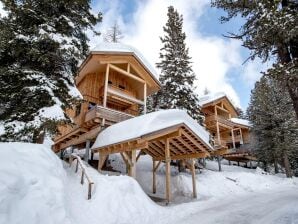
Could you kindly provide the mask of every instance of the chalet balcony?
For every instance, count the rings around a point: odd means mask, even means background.
[[[134,113],[131,111],[127,111],[123,112],[97,105],[88,111],[85,116],[85,122],[86,124],[90,124],[99,123],[104,119],[109,123],[117,123],[134,117],[135,116],[129,113]]]
[[[228,126],[229,128],[233,128],[234,124],[230,121],[227,119],[221,117],[221,116],[214,115],[210,115],[205,117],[205,123],[207,126],[211,126],[216,125],[216,122],[218,122],[222,125],[224,126]]]

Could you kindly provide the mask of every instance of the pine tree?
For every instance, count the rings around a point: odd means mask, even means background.
[[[270,60],[276,59],[272,69],[268,70],[267,75],[281,82],[282,86],[288,91],[296,114],[296,119],[298,119],[298,41],[298,31],[297,27],[298,21],[298,4],[297,0],[278,0],[274,1],[262,0],[255,1],[239,0],[232,1],[228,0],[212,0],[212,6],[223,9],[227,12],[227,16],[221,18],[221,22],[226,22],[235,17],[240,16],[246,20],[237,34],[229,34],[230,37],[242,40],[244,46],[248,48],[251,52],[250,59],[254,59],[259,56],[264,62]]]
[[[285,168],[287,176],[290,177],[292,174],[291,168],[295,171],[295,175],[298,175],[298,153],[297,149],[298,143],[298,123],[295,118],[295,114],[292,108],[290,96],[284,91],[279,82],[265,76],[263,76],[260,81],[256,83],[254,90],[252,92],[250,104],[248,108],[248,114],[253,126],[252,130],[255,142],[254,147],[256,154],[260,160],[267,164],[276,166],[274,167],[277,172],[277,164],[282,164]]]
[[[247,119],[247,117],[243,110],[239,107],[236,107],[236,111],[238,112],[238,118],[245,119]]]
[[[124,36],[123,35],[119,25],[118,26],[117,20],[112,27],[110,27],[104,35],[104,41],[107,42],[119,43],[121,39],[123,39]]]
[[[85,29],[90,29],[97,33],[92,27],[101,20],[101,13],[96,16],[91,13],[90,0],[78,0],[68,1],[64,0],[46,1],[37,0],[35,1],[23,0],[19,1],[7,0],[1,0],[8,14],[0,19],[1,30],[0,35],[0,122],[5,128],[5,132],[0,137],[0,141],[30,141],[37,142],[41,134],[46,130],[54,131],[56,125],[57,119],[53,119],[53,113],[59,111],[63,114],[63,109],[72,105],[75,99],[72,92],[74,91],[74,76],[77,70],[78,62],[86,57],[88,52],[87,37],[85,33]]]
[[[190,116],[197,120],[201,121],[200,110],[198,103],[198,98],[194,91],[194,87],[195,75],[192,69],[190,59],[191,61],[185,42],[186,34],[182,31],[183,17],[171,6],[170,6],[167,13],[168,19],[167,23],[163,28],[165,36],[160,38],[163,44],[159,57],[160,61],[157,65],[161,72],[160,77],[160,81],[162,85],[161,91],[152,97],[153,105],[154,109],[158,108],[165,109],[177,108],[186,110]]]

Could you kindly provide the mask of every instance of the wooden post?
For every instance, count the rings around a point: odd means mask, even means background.
[[[219,125],[217,121],[216,124],[217,132],[218,144],[221,145],[221,141],[220,134]]]
[[[98,172],[101,172],[103,164],[103,157],[102,153],[99,152],[98,166]]]
[[[107,97],[108,87],[109,71],[109,64],[107,64],[106,69],[105,79],[104,88],[103,104],[103,108],[104,106],[106,109],[107,105]],[[103,117],[101,126],[104,127],[105,125],[105,117],[104,119]]]
[[[239,129],[240,133],[240,144],[241,144],[245,143],[243,141],[242,131],[241,128]]]
[[[75,160],[77,160],[75,172],[77,173],[78,171],[78,167],[79,163],[78,159]]]
[[[231,132],[232,138],[233,147],[235,150],[235,141],[234,134],[234,130],[232,128]]]
[[[222,171],[221,164],[221,157],[218,155],[217,157],[219,170],[221,172]]]
[[[81,178],[81,184],[84,184],[84,169],[82,169]]]
[[[85,152],[84,159],[88,164],[89,157],[90,147],[91,141],[89,140],[86,141]]]
[[[193,189],[193,198],[197,198],[196,184],[195,173],[195,161],[196,160],[192,159],[191,164],[192,179]]]
[[[103,107],[106,107],[107,103],[107,94],[108,86],[109,70],[109,64],[107,64],[106,69],[105,79],[104,88],[104,92],[103,103]]]
[[[129,164],[129,176],[134,177],[132,178],[136,178],[136,150],[132,150],[130,153],[131,164]]]
[[[155,166],[156,168],[156,163],[154,159],[152,160],[153,162],[153,167],[152,171],[153,175],[153,182],[152,191],[155,195],[156,191],[156,171]]]
[[[169,139],[167,138],[165,142],[166,143],[165,146],[165,154],[166,170],[166,201],[168,205],[170,202],[171,197],[170,188],[170,174],[171,176],[170,169],[170,152],[169,143]]]
[[[90,182],[88,185],[88,200],[91,199],[92,184]]]
[[[144,114],[148,113],[147,112],[147,85],[145,81],[144,86]]]

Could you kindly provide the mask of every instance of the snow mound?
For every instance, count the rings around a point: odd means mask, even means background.
[[[185,111],[176,109],[172,109],[168,110],[163,110],[155,112],[150,113],[130,119],[124,121],[113,125],[107,128],[99,134],[92,148],[94,149],[124,141],[131,140],[142,137],[144,135],[152,133],[156,131],[175,126],[175,125],[184,124],[187,126],[199,137],[212,149],[212,147],[209,143],[209,133],[200,125],[188,115]]]
[[[37,224],[42,223],[46,224],[59,223],[70,223],[67,217],[64,198],[64,185],[63,181],[65,174],[61,162],[50,149],[42,145],[23,143],[0,143],[0,223],[24,223]]]

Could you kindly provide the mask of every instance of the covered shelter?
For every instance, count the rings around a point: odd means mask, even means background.
[[[101,170],[105,160],[108,155],[114,153],[120,153],[128,167],[128,174],[134,178],[136,175],[136,161],[142,153],[148,154],[152,157],[153,165],[152,171],[153,177],[153,193],[156,193],[156,171],[161,162],[165,162],[166,170],[166,201],[170,203],[170,160],[184,160],[192,173],[193,185],[193,196],[196,197],[195,166],[195,158],[204,158],[208,156],[212,153],[213,149],[209,141],[209,133],[199,124],[194,120],[184,111],[175,109],[159,111],[147,114],[124,121],[111,126],[102,131],[97,137],[92,149],[94,153],[99,152],[99,157],[98,170]],[[139,151],[137,156],[137,149]]]

